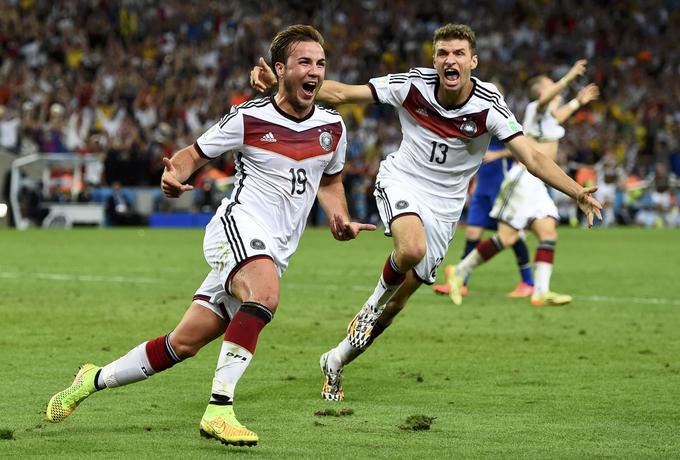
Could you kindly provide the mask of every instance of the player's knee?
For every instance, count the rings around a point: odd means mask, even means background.
[[[539,237],[539,241],[544,241],[548,240],[557,241],[558,237],[557,231],[554,229],[549,229],[547,230],[543,230],[538,237]]]
[[[192,338],[177,334],[170,334],[170,343],[176,355],[183,360],[194,356],[197,354],[204,344]]]
[[[410,269],[419,263],[425,255],[427,249],[425,241],[414,241],[407,245],[405,245],[396,251],[396,259],[395,261],[399,267],[404,270]]]
[[[271,289],[257,294],[250,300],[260,304],[264,306],[269,309],[273,313],[276,311],[279,303],[279,294],[278,290]]]
[[[519,238],[519,234],[517,233],[499,233],[498,236],[504,248],[512,247],[515,244]]]

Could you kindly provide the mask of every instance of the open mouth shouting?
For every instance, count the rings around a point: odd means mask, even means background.
[[[305,96],[309,98],[313,98],[315,94],[315,92],[318,86],[318,82],[314,81],[307,81],[302,84],[302,90]]]
[[[453,68],[447,68],[445,69],[444,70],[444,77],[446,81],[451,83],[454,84],[458,82],[460,77],[460,75],[459,71]]]

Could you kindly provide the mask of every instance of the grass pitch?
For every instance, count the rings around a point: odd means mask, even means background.
[[[575,295],[573,304],[559,308],[532,308],[527,301],[504,298],[517,281],[512,253],[505,253],[473,275],[470,295],[459,308],[423,287],[391,328],[366,353],[345,369],[345,403],[322,402],[318,356],[341,339],[347,323],[370,294],[392,242],[377,232],[348,243],[333,242],[327,230],[309,228],[282,282],[281,302],[275,320],[262,332],[255,359],[237,388],[235,409],[240,420],[260,435],[260,445],[253,448],[228,447],[198,437],[198,423],[208,399],[219,343],[210,344],[195,358],[139,384],[102,392],[85,401],[71,418],[56,426],[43,421],[42,412],[52,394],[69,385],[78,365],[89,360],[103,366],[137,344],[172,330],[208,270],[201,253],[203,231],[130,230],[0,231],[0,370],[0,457],[47,456],[55,458],[216,458],[234,454],[244,458],[679,458],[680,452],[680,232],[632,229],[561,230],[552,285],[555,290]],[[463,238],[461,229],[446,262],[455,262],[460,254]],[[408,429],[411,415],[430,422],[429,429]]]

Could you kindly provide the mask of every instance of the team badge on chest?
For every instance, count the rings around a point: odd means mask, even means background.
[[[477,124],[472,120],[466,120],[460,125],[460,129],[463,134],[469,137],[474,137],[477,132]]]
[[[320,134],[319,138],[319,142],[322,148],[326,151],[331,151],[333,143],[333,139],[331,134],[325,131]]]

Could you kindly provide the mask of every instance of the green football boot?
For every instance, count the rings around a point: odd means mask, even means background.
[[[232,405],[215,405],[209,404],[204,414],[200,423],[200,433],[203,437],[217,440],[226,445],[247,446],[253,446],[257,444],[259,440],[258,435],[239,423],[235,416]]]
[[[46,411],[46,419],[50,422],[57,423],[62,421],[72,413],[82,401],[93,393],[97,391],[95,385],[95,377],[97,373],[101,368],[92,364],[84,364],[78,371],[72,384],[67,388],[52,396],[48,404]]]

